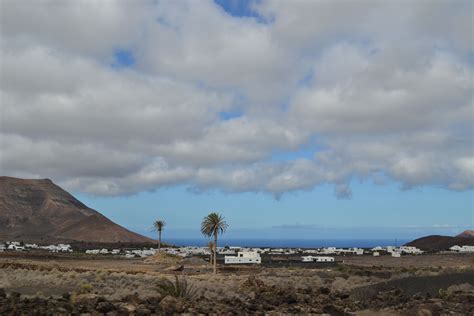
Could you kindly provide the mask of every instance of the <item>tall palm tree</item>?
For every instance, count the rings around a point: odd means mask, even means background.
[[[166,225],[165,221],[161,220],[156,220],[153,225],[154,229],[154,230],[158,232],[159,236],[158,250],[160,251],[161,247],[161,235],[165,225]]]
[[[217,244],[218,234],[222,234],[227,230],[228,226],[223,216],[217,213],[213,212],[206,216],[203,220],[201,224],[201,233],[208,237],[214,237],[214,243],[213,266],[213,270],[214,274],[217,274],[217,263],[216,259],[217,255]]]
[[[211,263],[211,265],[213,261],[212,261],[214,249],[214,244],[211,240],[210,242],[209,240],[208,247],[210,251],[210,258],[209,263]]]

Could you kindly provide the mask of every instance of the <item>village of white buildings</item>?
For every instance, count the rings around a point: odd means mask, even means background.
[[[250,263],[261,264],[261,254],[270,255],[300,256],[302,262],[335,262],[335,256],[355,255],[359,256],[366,255],[370,255],[376,257],[383,255],[388,255],[396,258],[407,255],[421,255],[425,252],[415,247],[407,246],[394,247],[396,246],[378,246],[371,249],[355,248],[343,248],[329,247],[312,249],[290,248],[255,248],[230,246],[232,247],[218,247],[217,250],[218,255],[224,255],[224,264],[246,264]],[[48,251],[54,253],[66,253],[79,252],[81,251],[74,251],[72,246],[68,244],[44,245],[31,244],[15,241],[8,241],[4,243],[0,243],[0,252],[9,251],[26,251],[39,250]],[[126,258],[142,258],[155,255],[159,250],[155,248],[131,249],[112,249],[102,248],[100,249],[89,249],[81,252],[90,255],[103,255],[122,256]],[[161,248],[162,252],[183,257],[200,256],[205,256],[210,255],[210,250],[208,247],[187,246],[183,247],[167,247]],[[447,250],[440,253],[474,253],[474,246],[460,246],[456,245]]]

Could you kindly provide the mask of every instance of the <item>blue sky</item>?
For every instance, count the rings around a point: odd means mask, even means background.
[[[166,238],[197,238],[202,217],[211,211],[220,211],[230,223],[228,238],[363,238],[409,239],[428,234],[452,235],[474,226],[474,113],[473,96],[472,1],[458,1],[455,7],[444,1],[420,2],[366,1],[346,2],[246,0],[91,2],[84,6],[68,0],[60,6],[45,2],[9,2],[3,5],[1,58],[2,92],[0,138],[3,148],[0,157],[1,174],[26,178],[50,178],[84,202],[127,228],[149,235],[152,221],[158,218],[167,221]]]
[[[308,192],[300,192],[286,195],[278,200],[271,195],[259,193],[249,193],[227,194],[213,191],[200,194],[191,193],[183,186],[161,189],[156,192],[146,192],[131,196],[118,198],[99,198],[79,194],[79,199],[89,206],[97,209],[113,220],[133,230],[149,236],[155,235],[150,230],[152,221],[159,218],[165,219],[167,223],[165,239],[200,238],[199,227],[202,218],[211,211],[218,211],[226,217],[230,225],[226,238],[318,239],[396,239],[411,239],[430,234],[452,235],[473,227],[473,192],[452,193],[442,189],[430,188],[403,191],[395,184],[381,186],[370,183],[353,184],[354,196],[349,200],[338,199],[333,195],[331,186],[322,186]]]

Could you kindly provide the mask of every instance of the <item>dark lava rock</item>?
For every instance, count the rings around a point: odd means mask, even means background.
[[[139,305],[136,310],[135,313],[136,315],[141,316],[151,315],[151,311],[143,305]]]
[[[332,305],[327,305],[323,307],[323,313],[325,313],[329,314],[333,316],[343,316],[347,315],[342,308]]]
[[[335,294],[335,296],[341,299],[346,299],[350,297],[350,293],[344,292],[339,292]]]
[[[96,310],[102,313],[107,313],[115,310],[116,309],[115,305],[110,302],[106,301],[101,301],[103,302],[99,302],[96,307]]]
[[[319,290],[320,293],[326,295],[328,295],[330,293],[330,289],[326,287],[321,287]]]
[[[162,307],[165,312],[175,313],[178,312],[178,313],[182,311],[183,305],[183,303],[179,300],[172,296],[168,295],[160,302],[160,306]]]

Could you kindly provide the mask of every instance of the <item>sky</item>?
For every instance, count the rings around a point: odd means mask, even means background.
[[[139,1],[21,1],[5,0],[0,2],[0,174],[25,178],[49,178],[90,206],[127,228],[149,235],[152,221],[159,218],[167,222],[165,238],[198,238],[201,218],[213,210],[222,213],[230,223],[228,238],[413,238],[427,234],[452,235],[474,226],[474,135],[473,72],[474,64],[473,1],[398,1],[271,1],[267,0]]]

